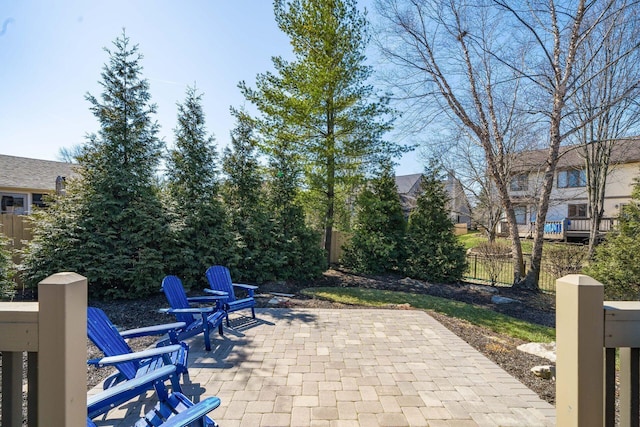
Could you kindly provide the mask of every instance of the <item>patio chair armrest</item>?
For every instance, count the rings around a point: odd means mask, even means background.
[[[107,412],[115,406],[127,401],[150,389],[156,382],[160,381],[164,382],[167,379],[175,375],[177,370],[175,365],[166,365],[144,375],[116,385],[94,395],[87,396],[87,405],[88,417],[93,418]]]
[[[242,288],[248,290],[256,290],[260,287],[259,286],[246,284],[232,283],[233,286]]]
[[[190,313],[210,313],[216,311],[214,307],[193,307],[191,308],[177,308],[179,309],[168,308],[160,309],[159,312],[171,314]]]
[[[210,295],[195,297],[191,297],[187,298],[188,302],[203,303],[216,303],[220,300],[227,298],[226,292],[225,295]]]
[[[205,288],[204,291],[206,293],[212,294],[213,297],[217,297],[217,299],[224,299],[228,297],[228,293],[223,291],[215,290],[209,288]]]
[[[259,286],[245,284],[233,283],[232,282],[233,287],[237,287],[238,288],[243,289],[248,292],[248,297],[253,298],[254,296],[254,291],[259,288],[257,287]]]
[[[185,410],[173,416],[163,423],[163,427],[181,427],[192,423],[204,417],[208,413],[219,406],[221,402],[219,398],[214,396],[215,397],[209,397],[197,403]]]
[[[140,360],[178,351],[183,347],[180,344],[158,347],[138,352],[130,353],[114,356],[106,357],[98,359],[91,359],[87,361],[88,364],[100,366],[108,366],[131,361]]]
[[[146,336],[159,335],[163,335],[169,332],[176,330],[182,329],[187,326],[185,322],[174,322],[174,323],[155,325],[147,327],[132,329],[120,332],[120,335],[124,338],[133,338]]]

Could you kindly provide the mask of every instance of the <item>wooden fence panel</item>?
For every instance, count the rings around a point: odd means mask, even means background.
[[[32,234],[25,216],[9,214],[0,214],[0,232],[9,239],[9,248],[13,254],[13,263],[20,263],[20,257],[17,251],[21,250],[32,238]]]

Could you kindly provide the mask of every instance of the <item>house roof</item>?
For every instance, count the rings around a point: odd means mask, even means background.
[[[398,194],[406,194],[410,193],[413,188],[419,183],[422,177],[422,174],[412,174],[410,175],[395,176],[396,185],[398,189]]]
[[[0,155],[0,188],[8,188],[38,190],[46,191],[55,190],[56,177],[60,176],[68,178],[77,174],[73,170],[76,165],[69,163],[28,158],[5,155]]]
[[[613,146],[610,164],[618,164],[640,162],[640,136],[634,138],[617,140]],[[546,163],[548,153],[548,149],[541,149],[517,153],[514,159],[512,167],[512,171],[527,171],[543,169]],[[561,169],[565,168],[580,167],[584,165],[584,161],[582,145],[571,145],[560,147],[557,168]]]

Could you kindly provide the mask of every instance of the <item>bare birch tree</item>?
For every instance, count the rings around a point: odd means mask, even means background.
[[[517,116],[521,114],[517,101],[521,89],[520,81],[512,68],[505,65],[494,52],[510,52],[512,62],[523,57],[523,52],[512,51],[508,41],[499,30],[504,27],[498,9],[488,2],[477,2],[472,5],[454,1],[440,2],[421,0],[378,0],[377,8],[384,21],[377,42],[385,57],[395,66],[394,71],[400,96],[411,101],[414,108],[422,109],[423,113],[431,118],[443,112],[453,126],[462,127],[483,150],[487,173],[493,181],[493,191],[497,192],[509,226],[514,264],[514,282],[520,282],[524,274],[524,266],[515,213],[509,196],[510,168],[518,141],[512,135]]]
[[[498,89],[513,87],[513,107],[509,112],[528,112],[531,116],[545,121],[547,129],[547,152],[543,167],[534,234],[534,242],[530,268],[524,281],[522,265],[515,265],[515,284],[537,288],[540,271],[545,220],[562,142],[600,115],[598,110],[576,124],[567,119],[573,114],[566,107],[585,81],[591,81],[629,52],[621,52],[607,65],[577,68],[577,54],[585,52],[586,64],[592,64],[592,56],[584,48],[587,41],[592,41],[595,48],[604,43],[597,30],[605,27],[614,12],[637,6],[624,1],[548,0],[467,2],[460,0],[450,0],[445,3],[426,0],[378,0],[380,13],[391,23],[389,33],[392,39],[382,39],[383,50],[392,61],[410,71],[413,85],[403,81],[404,87],[412,97],[422,96],[444,109],[472,132],[484,149],[488,168],[504,207],[509,226],[515,257],[522,259],[513,207],[508,191],[508,165],[514,154],[513,147],[505,138],[512,114],[505,114],[497,102]],[[617,98],[609,102],[615,106],[631,90],[637,86],[637,82],[629,82]]]
[[[533,83],[542,95],[537,106],[548,123],[548,151],[537,210],[538,219],[535,224],[534,241],[530,269],[527,274],[526,283],[529,287],[537,288],[541,268],[544,226],[561,145],[565,140],[602,114],[602,105],[595,110],[578,121],[568,119],[576,113],[567,107],[576,94],[585,84],[600,76],[637,48],[637,43],[633,43],[627,51],[617,53],[605,63],[598,64],[596,60],[597,53],[605,46],[608,37],[601,36],[616,27],[609,18],[615,14],[637,6],[637,4],[621,0],[592,1],[580,0],[563,1],[547,0],[508,2],[501,0],[493,0],[499,8],[510,13],[517,25],[514,29],[515,35],[514,39],[534,47],[528,55],[524,68],[520,68],[520,63],[507,63],[523,78]],[[638,85],[638,81],[631,81],[620,91],[618,96],[607,101],[609,106],[616,106]],[[586,49],[588,43],[592,44],[593,50]],[[583,58],[582,68],[577,58]]]

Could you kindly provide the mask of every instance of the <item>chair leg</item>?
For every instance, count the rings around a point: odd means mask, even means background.
[[[175,392],[182,392],[182,390],[179,379],[179,375],[177,373],[176,375],[172,375],[170,379],[172,386],[172,390]],[[186,377],[187,373],[183,374],[183,377]]]
[[[252,316],[255,320],[256,317],[255,315],[255,311],[254,307],[251,307]]]
[[[206,318],[205,319],[203,314],[203,332],[204,336],[205,350],[210,352],[211,348],[210,335],[211,330],[210,329],[210,325]]]
[[[227,311],[226,314],[225,312],[227,326],[230,327],[229,315]]]

